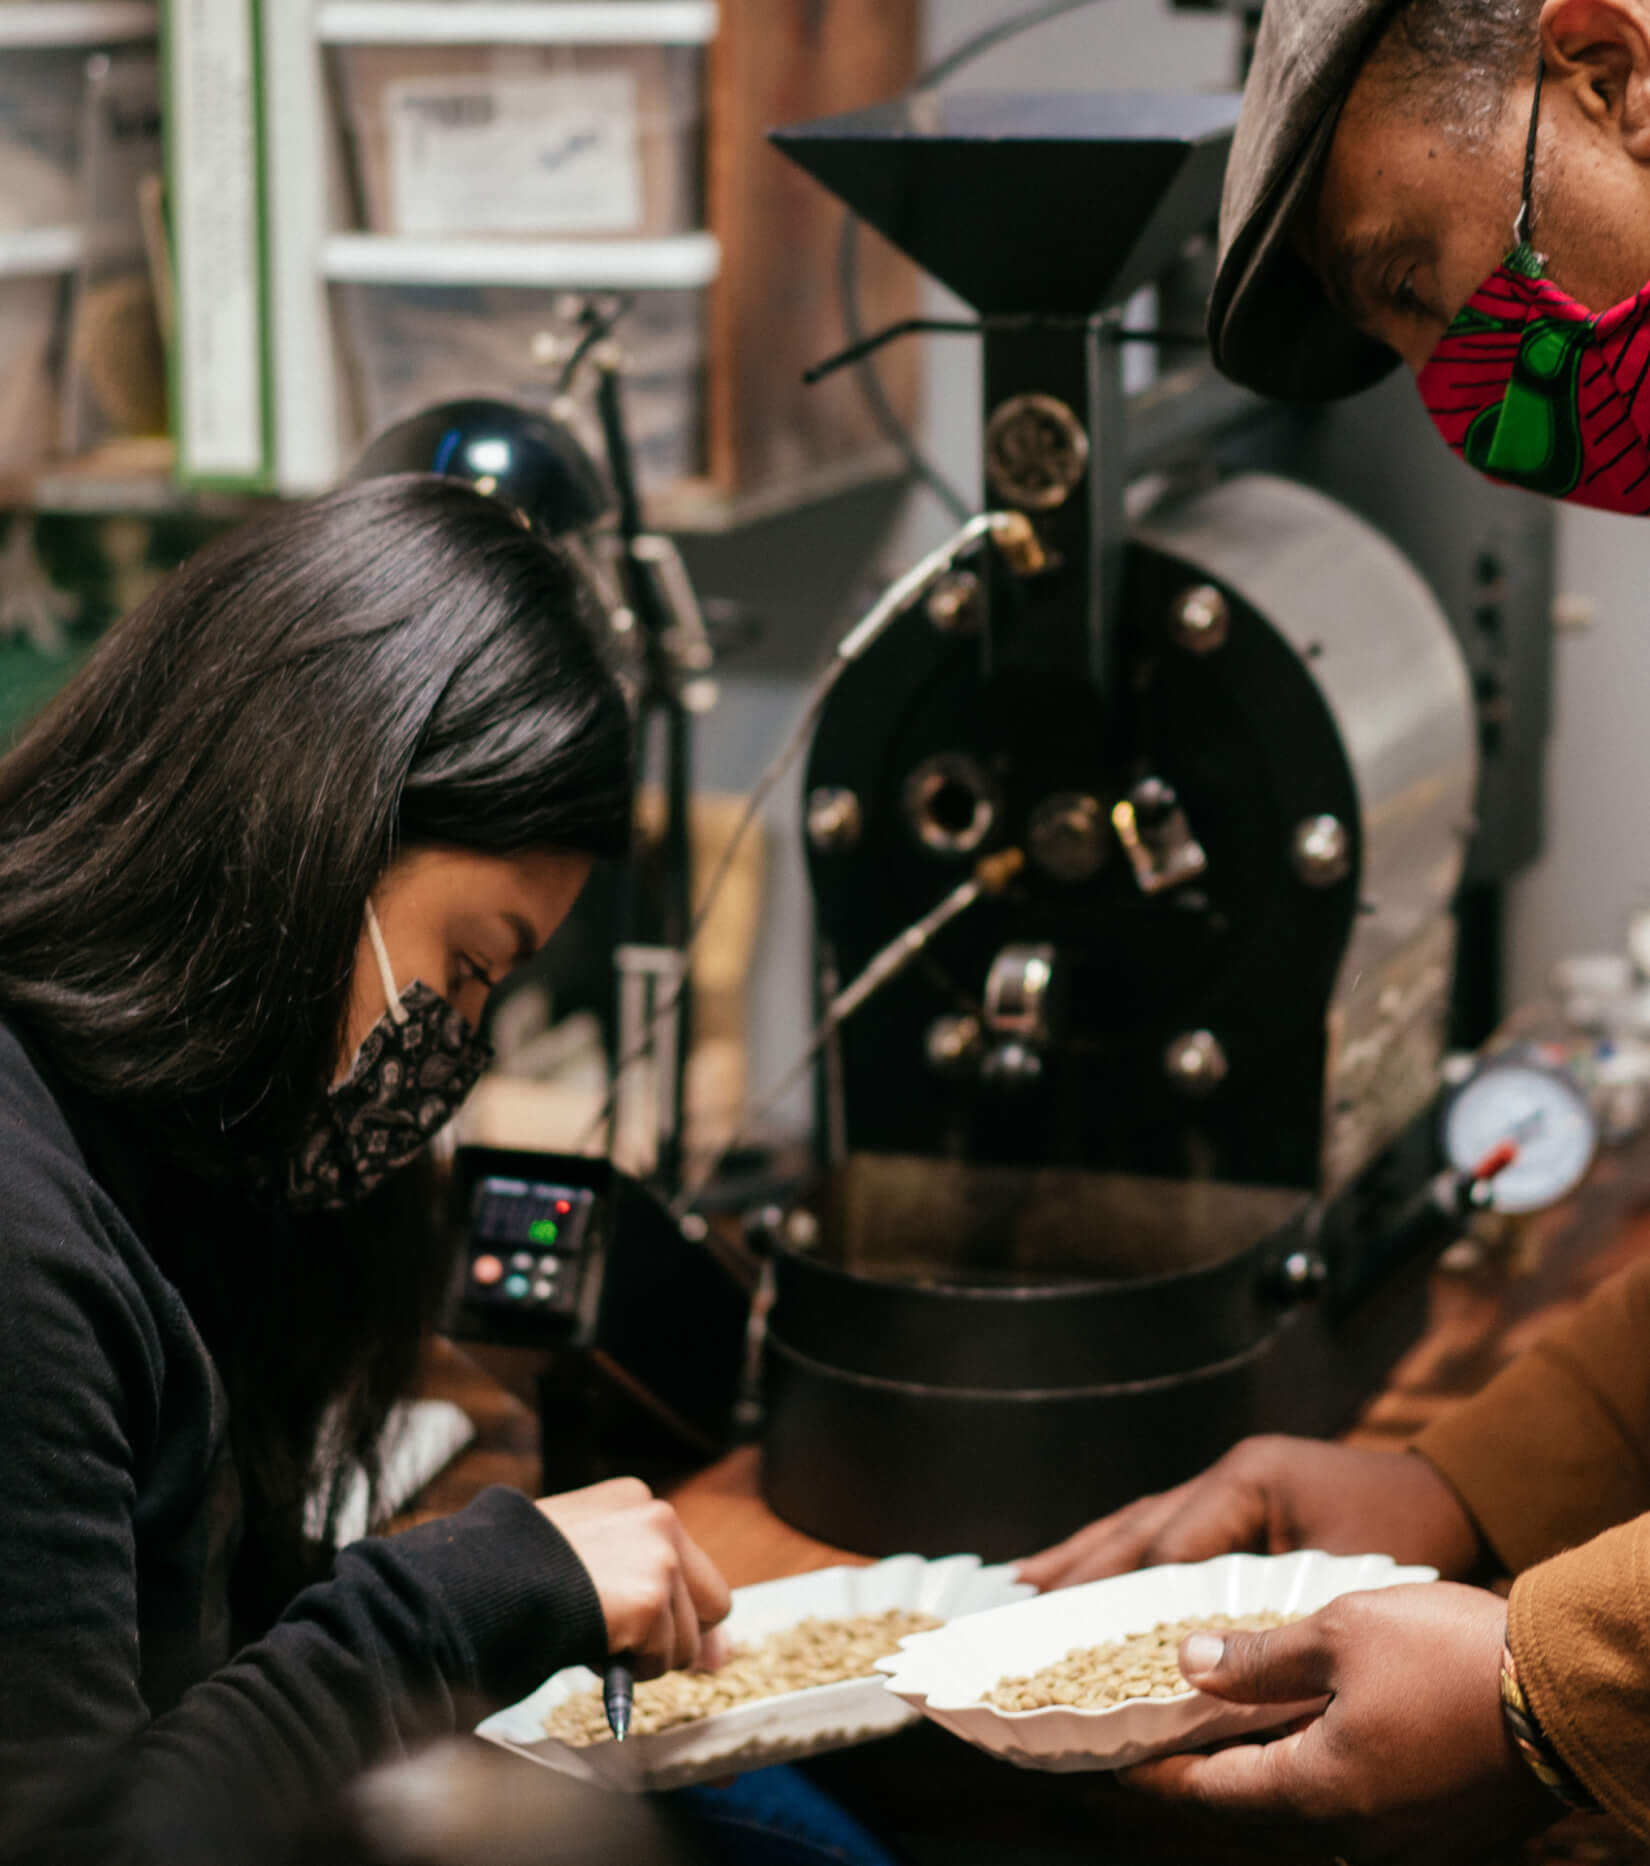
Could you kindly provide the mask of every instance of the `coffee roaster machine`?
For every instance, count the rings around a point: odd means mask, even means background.
[[[1435,1109],[1455,965],[1457,897],[1473,829],[1483,719],[1460,642],[1427,582],[1386,535],[1311,483],[1234,467],[1231,392],[1165,347],[1177,332],[1130,333],[1122,307],[1152,283],[1166,324],[1206,254],[1236,107],[1228,98],[923,95],[778,133],[779,147],[974,309],[983,359],[985,499],[1024,527],[969,538],[835,681],[818,717],[802,785],[822,1002],[972,876],[993,876],[825,1045],[819,1069],[820,1180],[774,1227],[765,1350],[763,1488],[778,1513],[824,1540],[863,1551],[1022,1553],[1139,1494],[1183,1479],[1250,1431],[1328,1432],[1343,1422],[1420,1328],[1426,1268],[1474,1196],[1467,1178],[1439,1175]],[[1163,356],[1154,392],[1125,393],[1126,355],[1143,341]]]
[[[1551,529],[1530,502],[1468,476],[1435,441],[1402,382],[1307,418],[1270,409],[1214,375],[1198,333],[1236,100],[1211,97],[916,95],[776,134],[780,148],[967,303],[983,369],[983,512],[890,589],[839,647],[791,745],[807,744],[801,799],[817,940],[816,1172],[788,1203],[756,1198],[747,1230],[769,1259],[751,1357],[751,1266],[727,1228],[733,1181],[681,1184],[665,1097],[659,1169],[647,1187],[582,1157],[463,1149],[455,1175],[464,1247],[455,1323],[463,1335],[549,1354],[542,1395],[548,1483],[713,1454],[736,1429],[736,1395],[759,1357],[763,1489],[782,1517],[843,1548],[1013,1557],[1200,1468],[1250,1431],[1331,1432],[1378,1383],[1422,1325],[1427,1268],[1490,1187],[1474,1161],[1439,1158],[1439,1070],[1451,1022],[1463,1037],[1460,949],[1484,933],[1483,899],[1538,846]],[[1128,359],[1156,358],[1144,387]]]

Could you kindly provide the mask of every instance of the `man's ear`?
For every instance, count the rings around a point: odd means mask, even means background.
[[[1638,161],[1650,162],[1650,15],[1640,0],[1545,0],[1538,23],[1548,89],[1564,89],[1578,109],[1598,126],[1614,125],[1629,153]]]

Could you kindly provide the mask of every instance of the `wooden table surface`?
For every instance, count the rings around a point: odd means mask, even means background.
[[[1519,1256],[1440,1268],[1432,1280],[1428,1327],[1346,1435],[1352,1443],[1400,1447],[1437,1415],[1479,1390],[1496,1371],[1579,1303],[1604,1278],[1650,1248],[1650,1135],[1602,1158],[1581,1193],[1566,1206],[1532,1223]],[[673,1485],[668,1492],[689,1530],[734,1586],[863,1558],[816,1541],[779,1520],[759,1497],[757,1448],[744,1447]],[[427,1488],[401,1523],[456,1509],[488,1483],[508,1483],[531,1493],[538,1487],[537,1424],[530,1407],[508,1393],[451,1343],[435,1343],[427,1358],[422,1391],[460,1403],[477,1426],[476,1442]],[[1568,1819],[1529,1850],[1528,1861],[1619,1862],[1650,1866],[1650,1850],[1605,1819]],[[1023,1832],[1026,1784],[1050,1801],[1080,1805],[1084,1792],[1069,1785],[1095,1778],[1025,1777],[1008,1770],[996,1779],[1015,1807],[1007,1832]],[[965,1789],[931,1792],[965,1809],[970,1831],[990,1822]],[[944,1738],[947,1750],[932,1752],[936,1765],[966,1747]]]

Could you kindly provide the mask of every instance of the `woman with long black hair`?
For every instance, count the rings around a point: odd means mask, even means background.
[[[111,634],[0,767],[0,1849],[45,1822],[58,1858],[222,1857],[386,1753],[523,1692],[562,1664],[633,1650],[654,1667],[691,1662],[727,1588],[667,1507],[630,1479],[538,1503],[495,1489],[455,1517],[338,1552],[305,1541],[304,1500],[365,1467],[448,1280],[417,1164],[486,1061],[477,1026],[488,986],[551,936],[595,860],[623,849],[629,820],[630,724],[575,565],[495,502],[453,481],[407,476],[369,482],[255,521],[204,550]]]

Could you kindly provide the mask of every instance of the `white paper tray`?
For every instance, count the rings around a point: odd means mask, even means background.
[[[663,1732],[576,1748],[543,1734],[544,1716],[569,1696],[598,1682],[585,1667],[559,1672],[529,1697],[483,1721],[476,1734],[530,1759],[593,1784],[631,1791],[667,1789],[800,1758],[880,1737],[916,1720],[916,1714],[876,1677],[847,1681],[760,1700]],[[983,1566],[975,1555],[959,1555],[933,1560],[903,1554],[866,1567],[840,1566],[735,1590],[726,1631],[735,1642],[753,1642],[810,1617],[843,1618],[901,1608],[928,1613],[948,1621],[1030,1596],[1031,1587],[1012,1580],[1009,1568]]]
[[[1172,1698],[1134,1700],[1099,1711],[1060,1706],[1006,1713],[981,1700],[1005,1676],[1031,1674],[1077,1648],[1108,1643],[1159,1624],[1216,1614],[1310,1613],[1345,1593],[1438,1579],[1434,1568],[1400,1567],[1385,1555],[1338,1557],[1314,1550],[1278,1557],[1228,1555],[1200,1564],[1166,1565],[1047,1594],[904,1639],[899,1652],[877,1662],[894,1693],[959,1737],[1018,1766],[1056,1772],[1113,1769],[1287,1723],[1322,1703],[1241,1705],[1190,1689]]]

